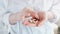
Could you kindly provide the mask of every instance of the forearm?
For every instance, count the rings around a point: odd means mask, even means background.
[[[13,25],[14,24],[16,24],[16,21],[19,21],[24,18],[24,15],[20,13],[22,13],[23,12],[19,12],[15,13],[12,13],[9,17],[9,23]]]

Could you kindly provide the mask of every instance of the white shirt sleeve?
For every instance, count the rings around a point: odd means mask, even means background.
[[[9,21],[9,16],[11,13],[10,14],[8,10],[7,12],[7,1],[5,0],[0,0],[0,24],[1,22],[4,26],[2,27],[4,27],[8,30],[10,26]]]
[[[54,0],[53,3],[51,10],[54,15],[54,18],[51,20],[49,21],[55,23],[59,20],[60,16],[59,13],[60,15],[60,6],[59,8],[60,4],[60,0]]]

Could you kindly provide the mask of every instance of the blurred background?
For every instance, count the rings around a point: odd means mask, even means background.
[[[57,24],[58,28],[58,32],[57,30],[58,34],[60,34],[60,19],[59,19],[56,24]]]

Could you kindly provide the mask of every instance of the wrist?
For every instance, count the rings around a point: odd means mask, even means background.
[[[15,14],[11,14],[9,17],[9,23],[13,25],[14,24],[16,24],[16,19],[17,21],[16,16]]]
[[[52,12],[48,12],[48,19],[53,19],[54,17],[53,13]]]

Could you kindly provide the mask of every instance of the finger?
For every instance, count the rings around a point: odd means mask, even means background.
[[[27,7],[23,9],[24,13],[25,13],[25,17],[28,17],[32,15],[30,14],[34,11]]]
[[[28,7],[26,7],[23,9],[26,14],[26,17],[31,15],[34,19],[35,16],[38,20],[39,18],[37,14],[38,13]]]
[[[25,26],[27,26],[36,27],[36,24],[32,24],[30,23]]]
[[[33,24],[27,21],[26,20],[23,24],[26,26],[28,26],[35,27],[36,25],[37,24]]]
[[[31,14],[32,18],[36,18],[39,19],[38,13],[36,12],[32,12]]]
[[[40,26],[43,22],[45,20],[45,16],[44,12],[39,12],[38,14],[39,16],[39,20],[37,24],[36,25],[36,26]]]
[[[34,10],[30,9],[32,8],[26,7],[23,9],[23,12],[31,13],[30,12]]]
[[[38,13],[40,21],[44,20],[45,18],[45,13],[44,12],[40,12]]]
[[[39,19],[38,13],[36,11],[34,15],[35,17],[35,18]]]

